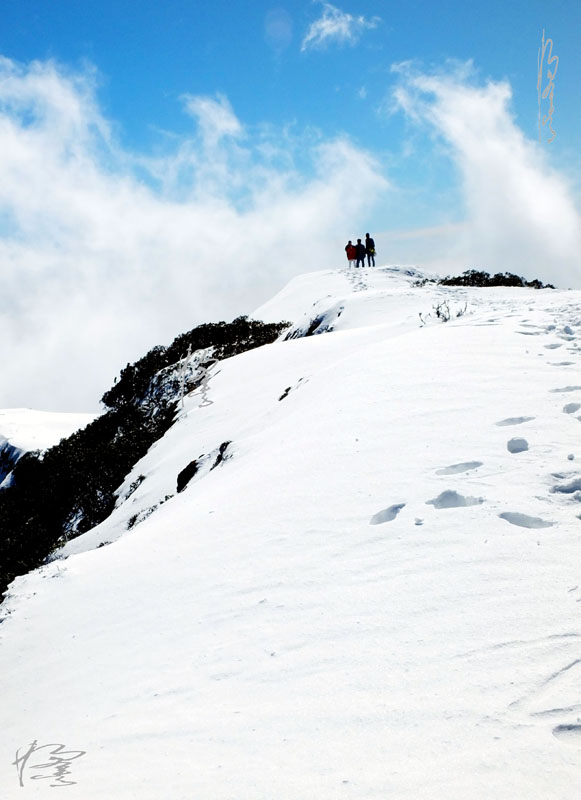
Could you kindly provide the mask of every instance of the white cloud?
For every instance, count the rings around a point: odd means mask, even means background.
[[[216,145],[224,136],[239,137],[243,130],[227,98],[223,95],[218,93],[215,99],[205,96],[194,96],[186,94],[182,97],[186,109],[197,121],[206,144]]]
[[[417,72],[409,63],[395,67],[402,78],[394,93],[395,100],[414,123],[427,125],[445,140],[460,175],[467,217],[465,235],[459,244],[471,266],[494,272],[509,271],[554,282],[562,286],[581,286],[581,220],[568,179],[550,166],[548,152],[535,141],[527,139],[517,126],[510,109],[511,89],[509,83],[488,81],[485,85],[479,85],[470,63],[451,68],[446,73],[428,74]]]
[[[369,20],[362,16],[355,17],[322,0],[323,9],[321,17],[310,25],[302,42],[301,51],[323,47],[332,42],[352,45],[356,44],[362,34],[366,30],[375,28],[380,20],[377,16]]]
[[[224,97],[186,97],[185,104],[198,123],[189,138],[167,137],[165,154],[154,157],[125,152],[117,144],[97,104],[93,74],[66,74],[51,62],[21,66],[2,58],[0,70],[0,407],[25,405],[49,409],[93,409],[119,369],[151,347],[201,323],[251,312],[298,272],[342,264],[343,251],[331,249],[337,233],[361,223],[387,184],[373,159],[346,140],[294,140],[278,130],[246,130]],[[309,153],[308,173],[295,167],[295,150]],[[351,175],[359,175],[355,192]]]

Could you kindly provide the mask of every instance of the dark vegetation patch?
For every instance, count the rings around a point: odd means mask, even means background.
[[[185,489],[190,481],[197,473],[199,468],[198,461],[195,459],[190,462],[183,470],[181,470],[177,477],[177,492],[180,493]]]
[[[120,377],[102,399],[107,411],[84,428],[43,453],[27,453],[18,460],[13,469],[11,486],[0,491],[0,593],[17,576],[43,564],[52,551],[69,540],[89,530],[107,518],[115,506],[115,492],[133,466],[172,425],[180,395],[180,381],[177,377],[179,362],[197,351],[211,348],[212,362],[273,342],[290,323],[265,323],[240,316],[231,323],[220,322],[201,325],[180,336],[169,347],[155,346],[146,356],[122,370]],[[197,387],[195,382],[187,385],[187,392]]]
[[[529,281],[515,274],[509,272],[501,273],[497,273],[492,276],[487,272],[471,269],[465,271],[462,275],[453,277],[447,276],[441,279],[423,278],[415,283],[416,286],[423,286],[429,283],[433,283],[441,285],[450,286],[485,287],[508,286],[513,286],[540,289],[547,288],[552,289],[556,288],[551,284],[543,284],[540,280],[536,279]]]
[[[110,390],[103,395],[102,401],[108,408],[117,408],[132,404],[155,403],[155,397],[151,397],[152,382],[157,373],[185,358],[190,351],[193,355],[196,351],[212,348],[211,363],[269,343],[273,342],[290,323],[266,323],[250,320],[243,315],[230,323],[221,322],[203,324],[186,333],[178,336],[169,347],[158,346],[149,351],[144,357],[122,370],[119,379]],[[179,388],[179,379],[176,377],[171,387],[176,393]],[[167,380],[163,388],[167,391]]]
[[[189,483],[198,473],[203,466],[207,464],[208,460],[215,454],[214,461],[208,471],[210,472],[229,457],[226,453],[231,441],[225,441],[210,455],[202,455],[188,463],[186,467],[177,474],[177,485],[176,489],[178,493],[183,492]]]
[[[127,525],[127,529],[130,530],[138,524],[142,522],[150,516],[162,505],[175,495],[171,494],[166,496],[159,503],[142,510],[129,518]]]
[[[127,500],[137,489],[145,480],[145,476],[141,474],[132,482],[123,500]]]
[[[222,443],[219,447],[217,456],[210,470],[211,471],[217,467],[221,463],[226,459],[226,451],[231,442],[227,441]]]

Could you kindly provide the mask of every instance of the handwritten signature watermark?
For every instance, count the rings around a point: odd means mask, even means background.
[[[543,28],[542,39],[542,44],[538,51],[538,78],[537,82],[538,102],[538,107],[539,141],[542,142],[542,136],[541,129],[548,123],[552,136],[546,142],[551,143],[557,135],[552,126],[552,116],[554,112],[554,80],[557,70],[559,62],[559,57],[553,54],[553,41],[549,38],[545,39],[545,31]],[[545,55],[548,47],[549,49],[546,64],[547,70],[546,75],[547,85],[543,88],[545,61]],[[542,114],[542,104],[548,99],[549,104],[547,113]],[[553,71],[548,68],[555,62]]]
[[[83,756],[86,751],[65,750],[65,745],[52,743],[39,746],[37,740],[34,740],[26,751],[21,754],[21,747],[16,752],[16,759],[12,763],[16,766],[21,787],[24,787],[25,769],[34,770],[37,774],[29,775],[29,780],[53,780],[48,786],[55,787],[73,785],[77,781],[70,780],[69,771],[71,767],[71,762]],[[35,753],[39,755],[34,758],[35,762],[40,758],[38,763],[27,763]]]

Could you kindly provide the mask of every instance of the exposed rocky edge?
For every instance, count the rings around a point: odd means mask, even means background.
[[[308,317],[291,328],[284,337],[285,340],[307,337],[333,331],[335,323],[341,315],[344,309],[343,304],[336,304],[331,307],[317,314],[312,318]]]
[[[0,436],[0,490],[7,488],[10,484],[12,479],[12,472],[17,462],[25,452],[11,444],[5,437]]]
[[[177,338],[169,347],[156,347],[140,360],[122,370],[120,377],[102,399],[107,410],[87,426],[43,453],[24,453],[12,467],[12,481],[0,494],[0,591],[4,591],[13,578],[43,564],[53,551],[71,539],[91,529],[109,516],[119,499],[116,492],[131,469],[172,425],[180,397],[203,383],[208,366],[216,361],[273,342],[290,323],[265,323],[240,316],[231,323],[220,322],[202,325]]]
[[[462,275],[452,277],[448,276],[439,279],[425,277],[415,283],[414,286],[422,286],[431,283],[448,286],[491,287],[501,286],[524,287],[538,289],[548,288],[549,289],[556,289],[552,284],[543,284],[540,280],[536,279],[528,281],[522,277],[509,272],[501,273],[497,273],[492,276],[487,272],[471,269],[465,271]]]
[[[177,480],[176,491],[179,493],[183,492],[194,477],[209,473],[231,456],[226,452],[231,444],[230,440],[225,442],[208,454],[203,454],[186,465],[177,476]]]

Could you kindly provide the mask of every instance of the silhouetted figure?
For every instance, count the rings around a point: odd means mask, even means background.
[[[363,268],[365,265],[365,260],[366,250],[365,245],[362,244],[362,240],[358,239],[355,247],[356,251],[356,267],[360,267],[360,261]]]
[[[352,243],[350,239],[345,249],[350,268],[354,265],[356,257],[356,248]]]
[[[375,267],[375,244],[373,238],[371,238],[369,233],[366,233],[365,247],[368,261],[368,266],[372,266],[371,262],[373,262],[373,266]]]

